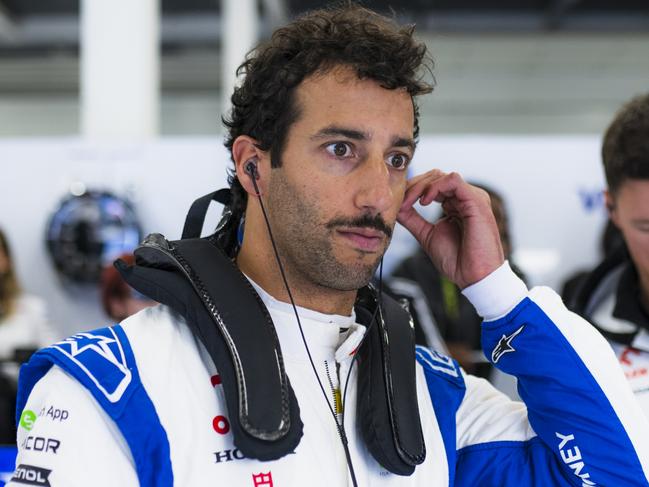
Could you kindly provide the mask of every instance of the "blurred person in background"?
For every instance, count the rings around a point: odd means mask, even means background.
[[[588,319],[610,342],[637,397],[649,417],[649,93],[634,98],[621,108],[605,133],[602,150],[602,158],[607,184],[605,199],[610,219],[621,234],[625,245],[616,245],[603,261],[576,285],[572,285],[566,291],[566,302],[569,307]]]
[[[619,229],[609,218],[606,223],[601,235],[600,242],[600,252],[602,261],[617,261],[628,258],[628,252],[625,245],[623,236]],[[592,269],[581,269],[572,274],[563,282],[561,290],[561,295],[565,303],[571,306],[584,284],[591,277]]]
[[[12,360],[17,350],[35,350],[51,342],[57,338],[57,334],[47,320],[45,303],[39,298],[22,291],[17,278],[8,241],[6,236],[0,229],[0,360]]]
[[[476,312],[474,307],[455,284],[439,273],[426,253],[419,247],[417,251],[397,265],[388,282],[390,291],[398,297],[404,297],[408,299],[415,327],[416,343],[441,351],[447,351],[468,372],[478,376],[488,378],[493,368],[482,352],[481,341],[481,327],[482,319]],[[491,205],[497,224],[505,257],[516,274],[524,279],[522,272],[512,262],[512,248],[508,216],[504,200],[498,192],[484,185],[471,183],[489,193]]]
[[[37,349],[52,342],[56,337],[46,318],[45,305],[39,298],[25,293],[21,290],[15,271],[8,239],[0,228],[0,444],[8,444],[15,443],[15,413],[16,385],[19,363],[28,359],[30,354]]]
[[[128,285],[121,276],[115,267],[112,264],[105,267],[102,273],[100,285],[100,289],[102,306],[106,315],[116,322],[120,322],[130,316],[147,307],[154,306],[156,302],[141,294]],[[118,258],[128,265],[132,265],[136,262],[133,254],[123,254]]]

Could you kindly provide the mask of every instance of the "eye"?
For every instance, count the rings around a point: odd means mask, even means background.
[[[344,142],[336,142],[327,145],[326,150],[332,155],[341,158],[350,157],[352,154],[352,150],[349,144]]]
[[[392,166],[393,168],[402,170],[405,169],[409,162],[409,157],[401,153],[397,153],[399,154],[394,154],[388,157],[388,164]]]

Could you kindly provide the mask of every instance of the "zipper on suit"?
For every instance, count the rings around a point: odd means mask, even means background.
[[[334,382],[331,373],[330,369],[329,362],[325,360],[324,362],[326,374],[330,386],[332,397],[333,402],[332,402],[334,411],[336,415],[336,419],[340,427],[341,424],[341,416],[343,412],[342,407],[342,402],[341,393],[338,380]],[[336,378],[338,378],[338,365],[336,362]]]

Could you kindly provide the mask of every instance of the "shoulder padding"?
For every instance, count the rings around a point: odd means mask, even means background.
[[[173,480],[168,439],[152,402],[140,381],[134,356],[127,337],[120,325],[77,334],[35,353],[27,364],[21,367],[17,405],[17,417],[21,413],[34,386],[55,364],[84,386],[118,427],[130,448],[141,485],[160,487],[172,486]]]

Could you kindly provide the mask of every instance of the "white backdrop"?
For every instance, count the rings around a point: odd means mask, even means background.
[[[76,139],[20,139],[0,141],[0,225],[7,233],[12,244],[21,281],[26,290],[47,299],[51,319],[63,335],[108,324],[99,307],[97,290],[89,288],[67,288],[62,286],[51,266],[45,251],[44,235],[47,219],[74,182],[83,182],[88,188],[112,190],[133,200],[145,232],[160,232],[173,239],[180,236],[185,213],[194,198],[224,185],[229,157],[218,138],[164,139],[144,144],[92,144]],[[458,171],[467,179],[487,184],[502,192],[508,204],[517,262],[535,285],[541,283],[557,287],[567,275],[596,261],[599,237],[605,218],[600,194],[604,186],[599,159],[599,139],[595,137],[559,137],[436,136],[422,138],[412,167],[415,174],[432,167]],[[414,243],[403,229],[398,229],[386,260],[386,270],[414,247]],[[211,225],[216,224],[219,208],[207,215]]]

